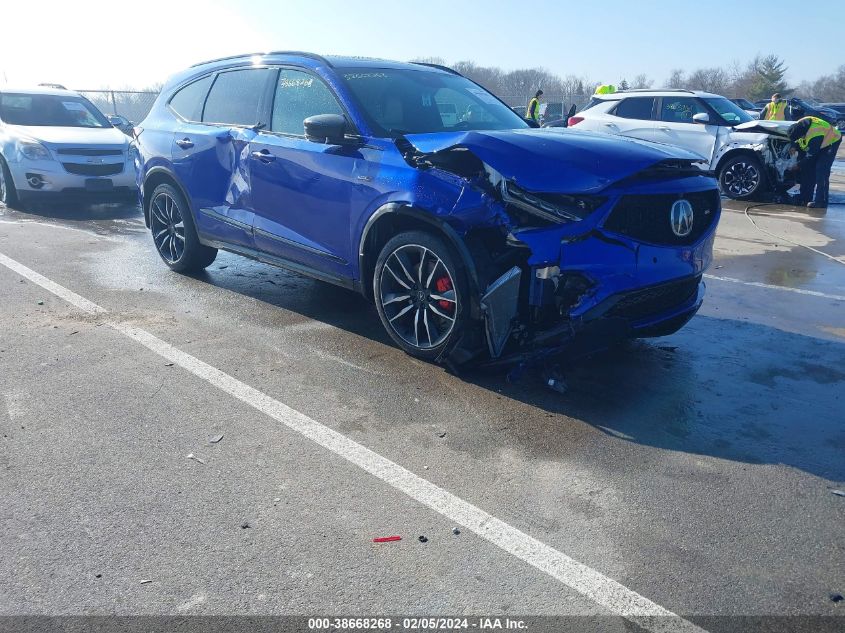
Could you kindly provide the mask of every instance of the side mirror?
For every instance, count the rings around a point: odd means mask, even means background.
[[[112,126],[117,128],[128,127],[130,126],[130,122],[124,117],[120,115],[110,114],[112,115],[107,115],[107,117]]]
[[[574,116],[576,112],[576,105],[572,104],[569,110],[566,118],[568,119],[570,117]]]
[[[524,118],[524,119],[529,126],[533,128],[539,128],[542,126],[538,122],[532,119],[528,118]]]
[[[322,143],[333,145],[339,145],[346,144],[345,134],[347,125],[344,116],[335,114],[324,114],[307,117],[303,122],[306,139],[313,142]]]
[[[698,113],[693,116],[693,122],[699,124],[710,124],[710,119],[709,114],[705,113]]]

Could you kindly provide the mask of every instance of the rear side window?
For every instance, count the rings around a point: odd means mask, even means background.
[[[210,75],[189,84],[178,91],[171,99],[169,103],[171,109],[184,119],[191,121],[200,121],[202,116],[202,111],[206,96],[214,76]]]
[[[695,98],[687,97],[662,97],[661,118],[662,121],[678,123],[693,123],[693,115],[701,113],[707,113],[706,107]]]
[[[345,114],[329,89],[321,80],[305,72],[294,70],[282,69],[279,74],[275,94],[271,130],[278,133],[304,136],[303,121],[308,117],[321,114]]]
[[[273,71],[269,69],[247,69],[220,73],[214,83],[207,98],[202,120],[209,123],[217,123],[233,125],[251,126],[260,122],[262,104],[265,88],[270,75]]]
[[[606,100],[595,97],[591,97],[585,106],[581,110],[581,112],[585,111],[594,107],[599,104],[607,102]]]
[[[616,116],[629,119],[651,120],[654,103],[654,97],[637,97],[635,98],[627,98],[621,101],[617,106],[614,112]]]

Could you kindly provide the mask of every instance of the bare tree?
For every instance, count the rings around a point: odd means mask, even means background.
[[[665,88],[674,89],[684,88],[686,83],[685,74],[681,68],[672,70],[669,78],[667,79]]]
[[[638,74],[633,81],[632,88],[637,89],[648,89],[652,87],[655,81],[651,79],[645,74]]]
[[[719,94],[725,94],[730,89],[730,79],[727,72],[720,67],[698,69],[691,74],[684,87],[695,90],[699,90]]]

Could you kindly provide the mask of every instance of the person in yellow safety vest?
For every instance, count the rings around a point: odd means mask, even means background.
[[[801,171],[801,179],[798,203],[811,207],[827,207],[829,195],[829,183],[832,166],[841,143],[842,135],[835,127],[826,121],[816,117],[808,116],[800,119],[789,128],[789,137],[803,156],[799,161],[799,167]]]
[[[525,118],[533,121],[539,125],[540,123],[540,99],[544,93],[542,90],[537,90],[534,97],[529,102],[526,112]]]
[[[594,93],[598,95],[611,94],[616,92],[616,87],[611,84],[599,84],[596,89]]]
[[[774,93],[771,98],[771,102],[764,107],[760,115],[760,120],[786,120],[786,113],[785,113],[787,105],[786,101],[782,99],[780,93]]]

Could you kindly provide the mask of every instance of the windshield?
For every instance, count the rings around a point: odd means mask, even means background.
[[[81,97],[43,94],[3,93],[0,97],[0,120],[10,125],[98,128],[112,127],[103,114],[92,104]]]
[[[751,109],[755,108],[754,104],[753,104],[747,100],[742,98],[739,98],[734,100],[737,105],[744,109]]]
[[[493,95],[464,77],[435,71],[374,68],[350,68],[339,71],[377,136],[396,137],[400,135],[463,130],[497,130],[527,128],[527,123]]]
[[[704,101],[711,107],[729,124],[734,125],[747,122],[754,120],[750,115],[734,103],[723,97],[716,97],[714,98],[705,98]]]

